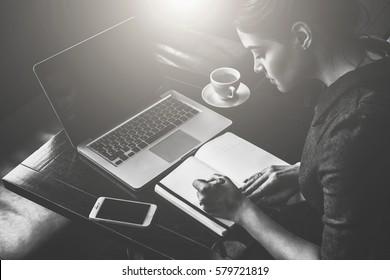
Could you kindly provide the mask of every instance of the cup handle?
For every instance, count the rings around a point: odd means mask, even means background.
[[[229,88],[230,94],[229,93],[228,98],[232,99],[233,98],[235,97],[236,92],[236,88],[234,86],[230,86]]]

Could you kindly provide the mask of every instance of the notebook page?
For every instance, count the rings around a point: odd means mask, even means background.
[[[242,186],[245,179],[271,165],[289,165],[286,162],[258,147],[232,133],[228,132],[212,140],[201,147],[196,153],[195,157],[219,171],[220,174],[228,176],[238,187]]]
[[[180,165],[162,180],[161,179],[161,183],[180,196],[198,208],[203,210],[199,203],[197,196],[197,191],[192,185],[193,181],[197,179],[209,179],[213,174],[217,172],[216,170],[208,166],[197,159],[193,157],[189,157]],[[218,219],[230,227],[233,223],[233,222],[223,219]]]

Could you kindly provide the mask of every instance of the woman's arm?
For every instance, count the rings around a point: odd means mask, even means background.
[[[243,227],[276,259],[320,259],[320,248],[316,245],[303,239],[288,231],[268,216],[260,209],[249,200],[244,200],[241,207],[235,218],[235,222]]]
[[[319,259],[320,255],[320,251],[319,247],[298,237],[285,229],[269,217],[248,198],[242,194],[240,190],[233,184],[229,178],[221,176],[225,181],[221,184],[214,184],[204,180],[196,180],[193,184],[198,191],[198,198],[204,210],[213,215],[232,220],[243,227],[276,259]]]

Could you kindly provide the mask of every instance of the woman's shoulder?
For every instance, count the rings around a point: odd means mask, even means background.
[[[388,84],[387,86],[379,85],[380,81],[373,81],[371,85],[362,85],[356,88],[355,90],[358,97],[355,108],[351,113],[355,116],[365,116],[373,118],[380,118],[384,120],[390,120],[390,81],[382,81]]]
[[[390,110],[390,57],[385,57],[371,62],[367,62],[356,69],[345,74],[326,89],[320,96],[316,109],[316,113],[313,122],[317,123],[321,120],[326,120],[328,126],[330,121],[335,122],[350,117],[358,116],[360,114],[387,114]]]
[[[390,120],[390,84],[388,88],[380,88],[376,85],[372,86],[368,85],[359,85],[359,86],[352,88],[349,93],[345,97],[340,99],[338,106],[334,109],[339,110],[337,118],[333,122],[338,123],[352,122],[363,127],[366,126],[385,124],[389,124]],[[390,125],[386,128],[390,130]]]
[[[390,70],[390,58],[388,57],[372,63],[376,65],[374,65],[361,71],[354,77],[357,81],[343,93],[340,96],[340,98],[333,109],[340,112],[340,117],[357,117],[361,115],[381,116],[379,115],[389,116],[390,112],[390,73],[386,73],[389,68]],[[389,55],[390,53],[390,43],[389,45]],[[359,77],[361,78],[359,82]]]
[[[344,145],[361,144],[361,142],[374,142],[379,137],[383,138],[385,136],[389,138],[390,132],[390,87],[386,90],[376,88],[378,87],[367,85],[359,85],[350,89],[348,93],[341,97],[336,106],[331,109],[334,111],[334,117],[328,124],[325,134],[326,142],[331,145]]]

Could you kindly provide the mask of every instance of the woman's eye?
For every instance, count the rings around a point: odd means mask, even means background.
[[[264,59],[265,55],[262,51],[261,53],[259,52],[255,53],[253,53],[254,57],[256,60],[263,59]]]

